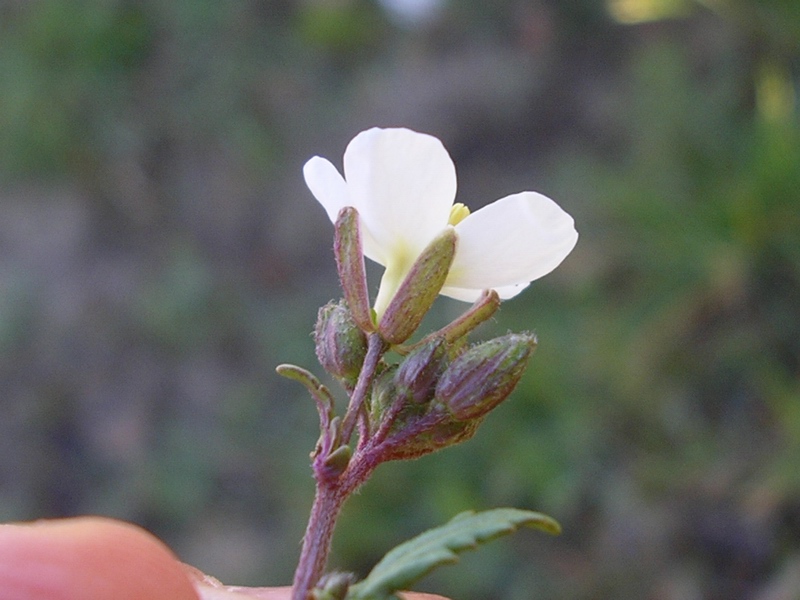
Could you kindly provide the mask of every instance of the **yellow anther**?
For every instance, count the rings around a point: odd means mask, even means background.
[[[455,203],[452,207],[449,215],[448,224],[452,226],[456,225],[465,219],[470,213],[469,208],[461,203]]]

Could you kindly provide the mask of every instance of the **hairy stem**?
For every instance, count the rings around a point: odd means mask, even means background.
[[[300,557],[293,581],[292,600],[308,600],[309,594],[318,583],[326,567],[335,525],[343,504],[349,495],[366,480],[378,463],[374,456],[356,451],[346,469],[337,478],[324,477],[315,462],[316,492],[304,538]],[[368,348],[361,371],[342,424],[340,440],[342,444],[348,444],[374,380],[378,365],[388,346],[378,334],[372,332],[368,339]]]
[[[347,494],[343,490],[340,485],[328,486],[318,484],[315,498],[303,542],[302,549],[297,569],[294,576],[292,600],[308,600],[309,593],[315,586],[324,572],[329,552],[336,521]]]
[[[317,481],[316,493],[304,539],[300,558],[293,582],[292,600],[308,600],[309,594],[318,583],[325,570],[337,519],[346,500],[359,486],[365,482],[380,462],[379,456],[373,451],[356,452],[347,469],[339,478],[331,482]]]

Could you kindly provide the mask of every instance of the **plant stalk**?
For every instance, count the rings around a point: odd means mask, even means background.
[[[331,479],[322,476],[315,466],[316,492],[304,538],[300,557],[293,581],[292,600],[309,600],[309,594],[317,585],[325,571],[335,525],[343,504],[349,495],[366,480],[379,461],[372,454],[356,451],[347,467],[339,477]],[[363,409],[365,400],[370,391],[379,362],[387,348],[386,342],[375,332],[368,337],[368,348],[358,380],[351,396],[341,429],[341,444],[348,444]]]
[[[351,396],[347,411],[342,423],[341,438],[344,444],[349,444],[349,442],[367,396],[372,385],[378,364],[387,347],[386,343],[376,332],[368,335],[368,348],[356,386]]]
[[[303,542],[302,550],[293,582],[292,600],[308,600],[309,593],[316,585],[324,572],[326,565],[336,521],[347,495],[340,485],[328,486],[318,483],[316,493]]]

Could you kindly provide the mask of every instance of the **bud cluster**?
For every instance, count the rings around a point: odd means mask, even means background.
[[[462,349],[453,356],[448,352],[443,338],[437,338],[410,353],[393,371],[391,379],[385,378],[373,390],[371,422],[377,426],[376,438],[383,452],[382,460],[413,458],[465,440],[472,436],[485,415],[507,398],[517,384],[536,345],[535,335],[529,334],[509,334],[498,338]],[[387,395],[393,399],[391,403],[387,401]]]
[[[537,343],[533,333],[511,333],[473,346],[467,343],[467,335],[496,312],[500,299],[495,291],[487,291],[460,318],[411,345],[406,345],[444,285],[459,241],[452,227],[448,227],[423,250],[379,316],[369,306],[358,214],[351,206],[342,210],[336,223],[335,252],[344,299],[321,307],[314,335],[317,356],[322,367],[339,382],[351,398],[347,414],[342,418],[333,416],[332,401],[324,400],[321,415],[321,435],[313,461],[318,480],[331,481],[342,476],[356,456],[350,451],[350,435],[357,425],[360,438],[356,452],[374,465],[387,460],[414,458],[470,438],[486,414],[507,398],[517,384]],[[331,395],[322,385],[305,377],[312,394],[327,398]],[[386,358],[390,349],[400,358]]]

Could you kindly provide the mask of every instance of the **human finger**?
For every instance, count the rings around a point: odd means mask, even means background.
[[[165,545],[152,535],[135,525],[102,517],[81,517],[77,518],[0,525],[0,596],[5,600],[158,600],[198,600],[198,596],[182,565]]]

